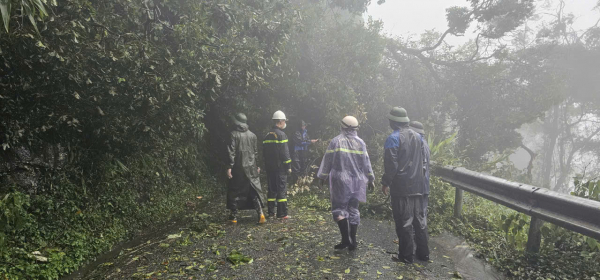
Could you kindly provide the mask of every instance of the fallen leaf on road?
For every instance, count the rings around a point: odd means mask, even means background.
[[[252,258],[241,253],[237,251],[232,251],[227,258],[228,261],[235,265],[246,263],[250,264],[251,263],[253,262],[253,258]]]
[[[463,279],[462,275],[457,271],[453,272],[454,273],[450,272],[448,273],[451,274],[452,274],[452,278],[455,279]]]

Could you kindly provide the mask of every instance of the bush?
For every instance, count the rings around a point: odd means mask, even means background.
[[[95,183],[87,181],[87,177],[81,176],[80,170],[69,170],[47,179],[45,183],[52,186],[48,192],[28,196],[15,187],[0,201],[0,235],[2,244],[0,254],[0,263],[9,264],[0,266],[0,274],[11,279],[57,279],[62,275],[73,271],[86,261],[97,255],[110,249],[114,244],[127,239],[143,230],[147,231],[183,212],[187,203],[194,203],[197,195],[202,195],[206,199],[210,199],[215,191],[216,180],[207,174],[207,167],[189,157],[182,157],[174,164],[169,156],[160,156],[138,155],[122,162],[114,160],[99,166],[99,177]]]

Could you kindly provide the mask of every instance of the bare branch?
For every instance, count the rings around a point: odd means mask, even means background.
[[[397,55],[399,51],[413,55],[420,59],[423,63],[425,67],[429,70],[434,78],[438,84],[441,84],[441,79],[438,74],[433,67],[430,60],[417,50],[408,48],[404,46],[393,40],[390,40],[387,46],[392,56],[392,58],[398,62],[402,62],[402,58]]]
[[[446,36],[451,33],[450,29],[447,29],[439,39],[437,43],[436,44],[432,46],[426,47],[419,49],[415,49],[415,51],[424,52],[433,50],[440,46],[443,42]]]
[[[532,180],[532,173],[533,165],[534,161],[537,156],[537,153],[536,153],[532,150],[526,146],[522,143],[521,142],[520,147],[521,147],[529,153],[530,157],[530,159],[527,168],[527,175],[530,181]]]
[[[589,28],[578,37],[578,40],[580,40],[589,32],[593,29],[598,27],[600,23],[600,18],[599,18],[594,25]]]
[[[478,33],[478,34],[475,41],[476,48],[474,52],[470,58],[469,60],[473,60],[478,53],[479,51],[479,40],[481,33]]]

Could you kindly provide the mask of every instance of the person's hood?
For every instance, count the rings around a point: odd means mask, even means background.
[[[357,137],[357,130],[355,129],[348,129],[342,128],[341,131],[346,137]]]
[[[235,126],[235,128],[237,131],[244,132],[249,130],[249,126],[247,124],[241,123],[236,123]]]

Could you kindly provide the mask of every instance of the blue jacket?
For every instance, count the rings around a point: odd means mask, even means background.
[[[382,185],[390,187],[390,192],[393,197],[404,197],[425,194],[424,153],[423,142],[421,136],[409,128],[407,123],[406,125],[398,126],[387,139],[384,146],[384,174],[381,181]]]
[[[308,145],[312,144],[311,143],[306,129],[305,129],[301,131],[296,131],[294,137],[294,141],[295,151],[304,150],[308,150]]]

